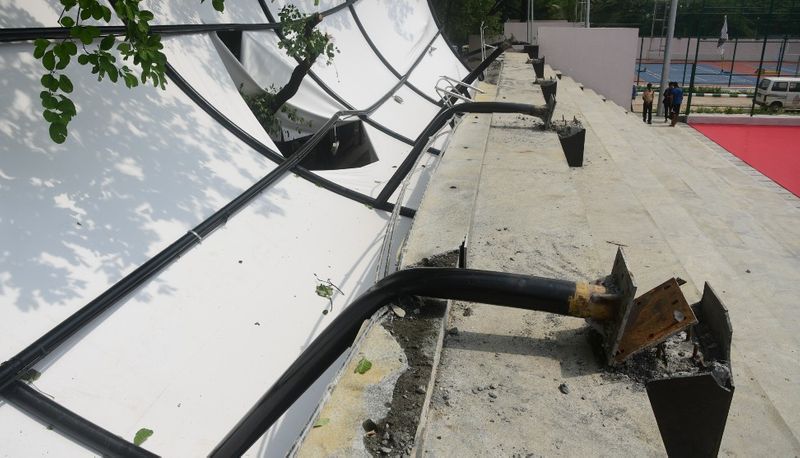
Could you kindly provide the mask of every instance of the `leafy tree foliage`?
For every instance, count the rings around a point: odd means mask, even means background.
[[[49,124],[49,135],[55,143],[63,143],[68,135],[68,124],[77,113],[75,105],[69,97],[74,85],[64,71],[75,56],[79,65],[88,66],[101,82],[106,77],[113,82],[122,81],[129,89],[149,81],[154,86],[164,88],[167,81],[165,75],[166,57],[161,51],[163,47],[159,35],[150,33],[150,22],[155,18],[152,12],[139,8],[140,0],[116,0],[111,2],[113,10],[97,0],[59,0],[63,8],[58,20],[59,24],[68,29],[68,37],[58,40],[37,39],[34,43],[34,57],[40,60],[47,73],[42,76],[41,83],[44,89],[40,94],[44,118]],[[93,25],[86,25],[84,21],[91,19],[108,23],[114,14],[126,27],[122,36],[108,35],[101,37],[101,29]],[[212,6],[218,11],[224,11],[224,0],[212,0]],[[121,61],[111,51],[115,46]],[[139,76],[127,63],[139,69]]]
[[[772,0],[773,12],[769,15],[770,2],[762,0],[679,0],[678,14],[675,33],[678,37],[694,36],[717,37],[722,26],[724,14],[728,16],[729,34],[731,38],[762,38],[765,34],[775,37],[785,35],[797,37],[800,31],[797,25],[800,21],[800,4],[795,0]],[[529,0],[433,0],[438,16],[445,22],[445,31],[455,43],[466,43],[468,35],[479,33],[480,22],[496,16],[500,24],[508,20],[526,20]],[[656,19],[664,19],[670,0],[591,0],[591,26],[639,27],[640,36],[650,36],[651,30],[656,37],[662,35],[664,20],[656,20],[654,25],[654,6],[656,6]],[[583,17],[582,6],[578,0],[534,0],[534,16],[535,20],[555,20],[560,19],[575,21]]]
[[[443,23],[444,31],[453,43],[461,45],[468,43],[469,34],[480,34],[480,28],[482,21],[489,35],[497,34],[502,32],[502,24],[496,0],[433,0],[432,4],[438,16]]]

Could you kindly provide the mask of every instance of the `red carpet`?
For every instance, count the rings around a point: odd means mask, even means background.
[[[693,124],[692,127],[782,186],[794,194],[800,197],[800,126],[772,126],[750,125],[710,124]]]

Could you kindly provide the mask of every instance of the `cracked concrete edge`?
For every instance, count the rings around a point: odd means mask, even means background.
[[[360,350],[364,342],[369,336],[373,335],[372,330],[390,313],[388,307],[384,307],[369,319],[364,321],[355,338],[353,344],[348,351],[350,352],[342,367],[337,373],[333,380],[329,383],[324,395],[300,436],[290,451],[287,456],[291,457],[302,456],[317,456],[315,455],[307,455],[304,450],[316,423],[319,418],[325,418],[323,415],[334,396],[337,387],[344,378],[348,377],[352,373],[347,369],[355,366],[357,357],[363,354]]]
[[[420,414],[420,418],[414,438],[414,444],[411,451],[411,456],[422,458],[425,449],[424,442],[426,431],[428,414],[436,383],[437,374],[444,342],[444,338],[447,327],[452,301],[447,301],[444,315],[440,321],[439,328],[437,334],[436,348],[434,349],[433,360],[431,366],[431,373],[426,390],[426,394]]]

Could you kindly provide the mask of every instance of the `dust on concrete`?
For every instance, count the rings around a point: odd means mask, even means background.
[[[438,336],[446,310],[446,301],[415,297],[406,297],[396,303],[405,313],[403,317],[395,316],[382,323],[383,328],[393,335],[405,352],[408,368],[398,379],[395,385],[391,403],[387,405],[389,409],[385,417],[379,420],[367,419],[364,423],[365,434],[364,443],[368,452],[375,456],[409,456],[413,446],[432,371]],[[458,261],[458,250],[421,259],[420,263],[410,267],[455,267]]]

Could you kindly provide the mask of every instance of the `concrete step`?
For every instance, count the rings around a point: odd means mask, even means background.
[[[697,163],[687,160],[686,155],[708,156],[710,151],[702,149],[680,153],[696,142],[679,131],[688,128],[668,129],[648,128],[621,114],[619,108],[591,102],[585,105],[585,113],[589,124],[604,144],[611,157],[668,242],[672,250],[699,289],[705,280],[713,284],[729,306],[737,337],[734,342],[734,354],[744,367],[741,372],[752,375],[745,388],[751,396],[767,396],[772,401],[766,412],[780,415],[777,423],[772,425],[787,432],[783,437],[790,443],[796,439],[799,424],[797,415],[798,399],[793,394],[784,374],[800,375],[797,364],[786,364],[787,353],[775,352],[776,347],[796,348],[798,341],[792,329],[796,329],[797,315],[793,309],[797,288],[790,279],[799,270],[795,259],[759,225],[759,221],[737,207],[734,189],[719,189],[708,183]],[[742,267],[747,264],[763,267],[763,276],[757,283]],[[747,412],[755,406],[744,401],[735,405],[735,411]],[[785,383],[779,382],[782,375]]]

